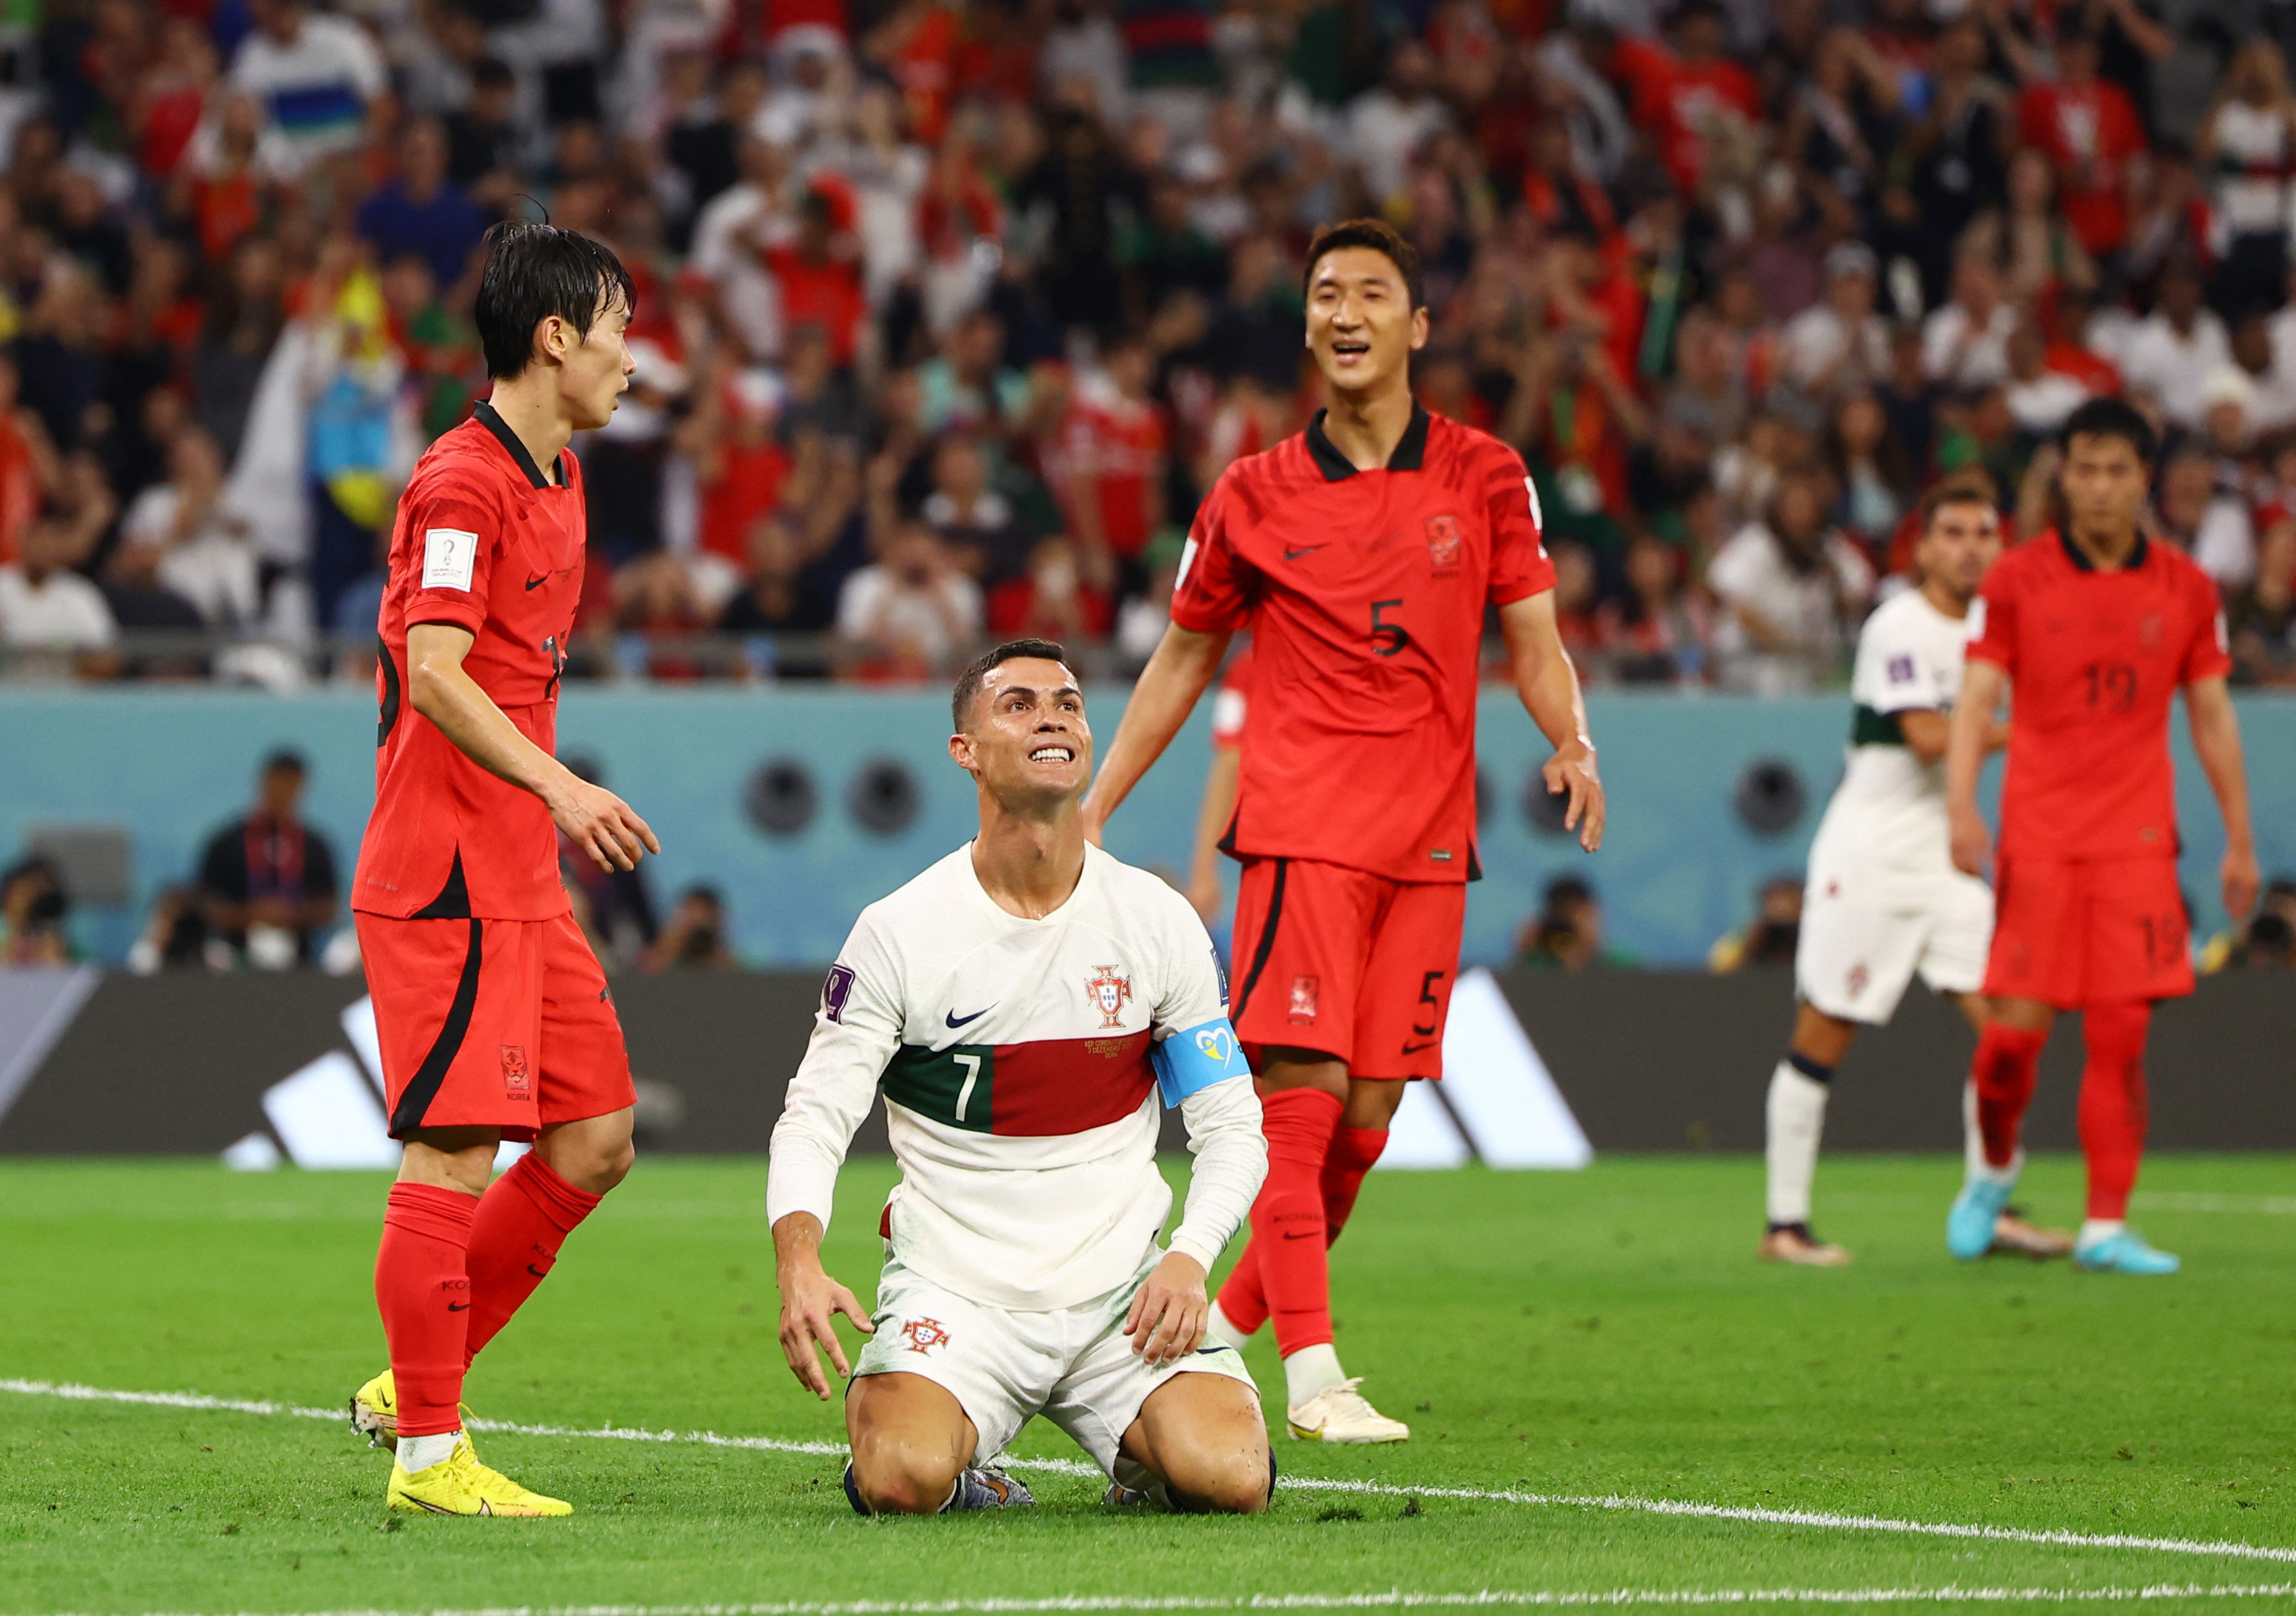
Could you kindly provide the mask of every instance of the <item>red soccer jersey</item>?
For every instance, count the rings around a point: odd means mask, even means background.
[[[2002,812],[2002,856],[2076,860],[2175,854],[2177,849],[2169,735],[2169,709],[2178,687],[2228,673],[2230,667],[2215,587],[2180,550],[2141,537],[2126,567],[2101,573],[2054,529],[2009,553],[1994,567],[1982,589],[1983,629],[1967,654],[1999,666],[2013,681],[2013,710]]]
[[[475,636],[463,667],[517,727],[545,752],[554,751],[559,681],[584,584],[586,519],[579,462],[562,452],[558,482],[545,480],[523,446],[487,402],[468,421],[443,436],[422,456],[398,504],[380,623],[379,694],[381,703],[376,801],[362,845],[351,907],[384,916],[543,920],[570,910],[559,874],[555,824],[538,799],[482,769],[406,702],[407,632],[417,624],[454,623]]]
[[[1228,468],[1199,511],[1171,608],[1172,621],[1191,631],[1251,630],[1252,668],[1236,815],[1224,845],[1240,857],[1286,857],[1338,864],[1397,881],[1455,882],[1474,878],[1474,706],[1485,611],[1553,587],[1554,575],[1541,542],[1537,503],[1520,456],[1496,439],[1414,406],[1411,424],[1386,468],[1358,472],[1324,435],[1320,411],[1304,432]]]

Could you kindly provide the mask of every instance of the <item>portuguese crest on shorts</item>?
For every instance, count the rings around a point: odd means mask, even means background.
[[[1121,1028],[1123,1007],[1133,996],[1132,985],[1118,966],[1103,964],[1098,967],[1086,986],[1094,1005],[1103,1015],[1103,1029]]]
[[[947,1345],[950,1338],[949,1331],[939,1322],[925,1317],[906,1322],[899,1332],[907,1343],[907,1349],[921,1354],[927,1354],[931,1350]]]

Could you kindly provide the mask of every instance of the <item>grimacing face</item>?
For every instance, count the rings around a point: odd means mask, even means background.
[[[1343,393],[1363,393],[1407,372],[1410,352],[1425,346],[1429,327],[1427,311],[1414,308],[1401,270],[1384,252],[1366,247],[1341,247],[1324,253],[1315,267],[1308,292],[1306,342],[1328,385]]]
[[[2001,550],[1999,518],[1993,505],[1983,500],[1954,500],[1940,504],[1933,513],[1921,540],[1917,556],[1924,581],[1934,578],[1955,598],[1965,603],[1972,599]]]
[[[2059,479],[2072,529],[2083,532],[2125,531],[2134,528],[2143,510],[2149,483],[2148,469],[2133,444],[2117,435],[2078,433],[2069,442]]]
[[[1044,658],[1017,657],[989,670],[972,701],[966,728],[950,739],[951,756],[1000,800],[1080,798],[1092,775],[1093,742],[1081,693],[1072,672],[1062,664]]]

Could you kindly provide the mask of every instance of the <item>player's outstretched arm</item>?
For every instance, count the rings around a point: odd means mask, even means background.
[[[1977,808],[1977,786],[1981,765],[1996,732],[1995,718],[2006,688],[2006,677],[1997,663],[1972,657],[1967,660],[1959,696],[1952,716],[1946,752],[1946,788],[1952,857],[1956,867],[1968,874],[1982,876],[1991,857],[1991,834]]]
[[[1231,636],[1227,632],[1201,632],[1168,625],[1160,645],[1136,683],[1115,735],[1082,802],[1086,837],[1098,846],[1105,823],[1167,747],[1218,670]]]
[[[823,1368],[816,1349],[827,1351],[840,1382],[850,1375],[850,1365],[831,1321],[841,1313],[864,1334],[873,1333],[873,1324],[853,1293],[825,1273],[817,1253],[824,1231],[821,1221],[809,1212],[791,1212],[774,1223],[777,1284],[782,1299],[779,1335],[788,1364],[799,1382],[824,1402],[832,1397],[832,1387]]]
[[[2195,752],[2218,801],[2226,831],[2227,849],[2220,869],[2223,902],[2234,920],[2245,919],[2254,904],[2260,886],[2260,872],[2254,847],[2242,742],[2226,677],[2215,677],[2189,683],[2185,691]]]
[[[525,736],[462,666],[475,640],[471,631],[451,623],[427,623],[409,628],[407,640],[408,690],[411,705],[467,756],[491,773],[541,799],[557,825],[603,869],[631,870],[645,852],[660,853],[660,844],[649,826],[614,793],[583,781]]]
[[[1578,830],[1582,848],[1592,853],[1600,847],[1607,813],[1578,679],[1561,638],[1551,590],[1545,590],[1500,608],[1501,628],[1517,690],[1525,707],[1555,751],[1541,772],[1550,793],[1569,793],[1564,827]]]

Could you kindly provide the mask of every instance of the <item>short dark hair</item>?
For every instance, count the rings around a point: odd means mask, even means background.
[[[1302,296],[1310,292],[1314,273],[1322,258],[1335,250],[1354,248],[1368,249],[1386,255],[1403,275],[1414,311],[1425,306],[1423,281],[1418,253],[1409,241],[1385,221],[1369,217],[1327,225],[1317,231],[1309,244],[1302,274]]]
[[[522,373],[532,360],[535,328],[545,319],[556,315],[584,337],[601,311],[617,302],[634,308],[635,288],[629,273],[609,248],[578,233],[533,221],[510,220],[495,225],[484,235],[485,259],[473,314],[490,379],[508,379]]]
[[[1068,659],[1063,645],[1041,638],[1029,637],[1005,642],[981,654],[963,671],[955,686],[952,697],[953,729],[963,732],[968,710],[989,672],[1004,662],[1023,659],[1039,659],[1067,664]]]
[[[1981,504],[1998,512],[1998,497],[1990,474],[1982,468],[1972,466],[1949,474],[1932,486],[1920,497],[1920,532],[1926,535],[1939,512],[1950,504]]]
[[[2060,434],[2060,446],[2069,451],[2075,436],[2115,437],[2128,442],[2142,463],[2149,467],[2157,457],[2158,441],[2153,428],[2142,413],[2122,398],[2101,396],[2083,403],[2066,418]]]
[[[299,776],[308,776],[308,765],[302,754],[294,749],[283,747],[274,751],[265,758],[260,773],[265,775],[284,772],[291,773]]]

